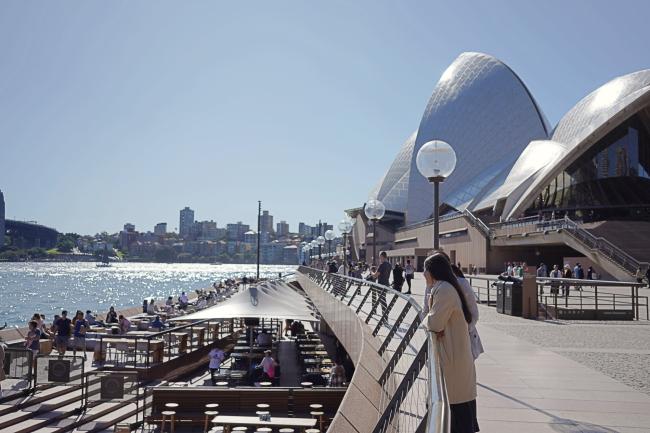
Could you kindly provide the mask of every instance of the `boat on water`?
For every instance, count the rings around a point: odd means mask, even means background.
[[[224,264],[221,262],[214,262],[210,264],[212,265],[219,266]]]
[[[102,263],[98,263],[97,262],[96,267],[101,268],[111,267],[113,266],[109,263],[105,263],[101,262]]]

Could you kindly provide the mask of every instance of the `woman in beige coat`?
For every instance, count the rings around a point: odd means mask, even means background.
[[[476,376],[469,335],[468,324],[472,322],[472,316],[460,286],[446,257],[442,254],[436,253],[425,260],[424,271],[427,287],[431,289],[431,295],[429,299],[429,312],[427,316],[427,325],[429,330],[435,333],[438,340],[443,374],[445,379],[451,415],[451,433],[474,433],[479,431],[476,415]]]

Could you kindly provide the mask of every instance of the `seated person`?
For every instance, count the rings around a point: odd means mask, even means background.
[[[263,347],[270,347],[272,344],[272,338],[270,334],[269,334],[265,331],[264,331],[258,335],[256,341],[257,345]]]
[[[91,310],[87,310],[85,315],[85,319],[89,326],[104,326],[104,323],[96,319],[95,315],[93,315]]]
[[[118,324],[119,322],[119,330],[121,334],[125,334],[130,330],[131,322],[125,316],[121,315],[119,315]]]
[[[155,310],[154,299],[150,300],[149,304],[148,304],[146,313],[149,315],[153,315],[155,314]]]
[[[164,322],[160,319],[160,316],[155,316],[154,320],[150,323],[150,328],[156,329],[160,331],[165,327],[165,326]]]

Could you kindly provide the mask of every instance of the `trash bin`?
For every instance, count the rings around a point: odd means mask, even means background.
[[[493,283],[497,290],[496,307],[497,312],[503,314],[504,310],[505,302],[504,304],[505,296],[505,284],[506,282],[502,280],[499,280]]]
[[[504,314],[521,317],[522,315],[522,293],[523,289],[521,280],[514,280],[505,282],[504,293]]]

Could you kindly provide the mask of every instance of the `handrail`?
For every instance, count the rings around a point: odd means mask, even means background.
[[[463,215],[467,217],[471,221],[475,224],[474,225],[482,231],[487,239],[491,239],[492,232],[490,228],[479,218],[474,215],[468,208],[463,211]]]
[[[650,263],[639,261],[620,248],[605,238],[597,236],[582,227],[576,222],[572,220],[567,216],[560,218],[545,220],[540,220],[539,217],[529,217],[517,219],[491,225],[493,229],[503,229],[509,227],[513,227],[529,225],[534,226],[536,231],[542,231],[546,229],[552,229],[556,230],[563,229],[576,240],[592,250],[596,250],[615,264],[631,274],[635,273],[637,269],[647,270],[650,266]]]
[[[376,353],[387,361],[385,369],[378,382],[384,392],[379,403],[380,416],[372,433],[395,431],[403,433],[449,433],[449,409],[439,356],[437,340],[423,323],[424,315],[420,306],[411,298],[386,286],[365,280],[326,272],[301,265],[298,271],[355,312],[358,317],[371,327],[373,336],[383,341]],[[379,315],[380,305],[383,311]]]

